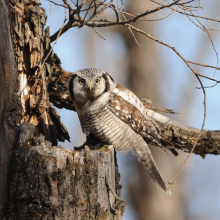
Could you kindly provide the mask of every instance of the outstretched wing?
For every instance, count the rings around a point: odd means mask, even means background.
[[[160,130],[158,126],[154,120],[149,117],[148,118],[147,112],[144,106],[137,96],[129,90],[118,84],[116,88],[111,92],[111,97],[109,102],[108,103],[107,107],[119,118],[130,125],[130,126],[135,132],[140,134],[148,144],[154,145],[158,146],[162,148],[165,147],[169,149],[174,149],[173,144],[165,140],[160,134]]]

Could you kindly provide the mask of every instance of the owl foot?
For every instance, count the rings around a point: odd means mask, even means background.
[[[78,147],[74,146],[74,150],[78,151],[83,150],[85,149],[85,145],[83,143],[83,145]]]
[[[106,143],[100,141],[96,142],[92,142],[87,140],[82,146],[76,147],[75,145],[74,150],[78,151],[83,150],[88,150],[86,151],[93,150],[104,149],[108,149],[109,145],[106,145]]]

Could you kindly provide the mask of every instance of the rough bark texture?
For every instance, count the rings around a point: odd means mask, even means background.
[[[37,220],[44,219],[67,220],[71,219],[82,220],[92,219],[121,220],[124,210],[124,203],[114,197],[110,188],[112,188],[116,194],[120,196],[121,185],[119,185],[120,176],[118,172],[114,150],[112,146],[98,150],[92,150],[71,151],[67,149],[55,146],[51,146],[50,142],[45,141],[43,137],[34,137],[35,126],[30,123],[23,123],[20,128],[20,134],[17,147],[14,152],[11,163],[10,178],[10,191],[9,202],[4,208],[4,219],[12,219]]]
[[[27,0],[25,1],[11,0],[11,12],[13,20],[12,27],[13,25],[13,32],[12,36],[15,44],[15,48],[18,73],[18,80],[19,86],[18,93],[23,109],[22,118],[21,122],[29,122],[35,124],[35,136],[44,135],[46,139],[56,146],[57,140],[64,141],[65,139],[69,140],[68,132],[65,127],[60,121],[55,110],[53,110],[49,101],[49,97],[47,91],[47,85],[50,77],[51,59],[44,60],[50,50],[50,32],[48,27],[44,31],[44,26],[46,23],[46,14],[44,9],[40,5],[40,0],[31,1]]]
[[[60,60],[56,54],[53,54],[51,57],[52,62],[51,65],[51,75],[50,80],[48,85],[49,99],[53,104],[55,106],[59,108],[64,108],[72,110],[76,111],[75,110],[75,108],[73,104],[73,100],[71,98],[67,88],[67,82],[69,78],[72,73],[64,71],[61,67],[61,63]]]
[[[157,122],[161,130],[162,136],[173,143],[174,143],[175,147],[176,148],[184,151],[185,152],[190,152],[200,131],[201,130],[182,125],[177,122],[173,120],[169,120],[169,122],[165,123],[158,121]],[[199,139],[197,143],[196,147],[193,152],[194,154],[198,154],[204,158],[206,154],[210,154],[219,155],[220,153],[220,131],[216,131],[204,130]]]
[[[44,29],[46,18],[45,10],[39,6],[40,0],[0,0],[0,33],[1,37],[0,46],[0,79],[2,83],[0,90],[0,183],[0,219],[57,219],[122,219],[125,204],[119,198],[121,188],[116,159],[113,148],[94,151],[86,150],[74,151],[51,145],[56,145],[58,140],[62,141],[69,140],[68,132],[55,109],[50,105],[47,89],[49,80],[53,81],[51,75],[53,70],[54,56],[44,60],[50,49],[50,37],[49,28]],[[8,18],[9,11],[11,16],[10,23]],[[17,135],[19,126],[19,136]],[[12,48],[11,36],[13,44]]]
[[[18,128],[20,124],[21,118],[21,105],[17,95],[17,74],[12,40],[11,39],[11,33],[9,7],[9,0],[0,0],[0,64],[0,80],[1,84],[0,89],[0,208],[7,198],[7,177],[9,164],[12,150],[16,142],[16,137]]]

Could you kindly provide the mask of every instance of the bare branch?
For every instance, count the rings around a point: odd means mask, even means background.
[[[101,38],[104,40],[107,40],[99,34],[96,30],[97,29],[93,28],[94,32]]]
[[[122,21],[112,21],[107,19],[103,22],[100,21],[103,19],[98,20],[101,22],[95,22],[94,21],[93,19],[96,17],[102,12],[109,7],[114,7],[114,4],[111,2],[114,0],[110,0],[112,1],[108,4],[105,4],[105,6],[103,8],[96,12],[96,14],[91,16],[88,20],[83,20],[82,22],[81,18],[78,12],[78,20],[76,17],[75,21],[76,20],[83,23],[83,25],[86,25],[92,27],[104,27],[118,25],[122,25],[136,22],[140,18],[145,16],[156,12],[165,8],[168,8],[174,5],[180,1],[181,0],[174,1],[173,3],[159,7],[158,7],[154,9],[138,15],[133,18],[133,19]],[[79,11],[79,7],[78,5],[77,11]],[[51,0],[48,1],[50,1],[53,3]],[[93,22],[91,22],[92,20],[93,20]]]
[[[218,20],[214,19],[201,16],[196,15],[194,16],[191,14],[177,10],[178,13],[181,14],[190,16],[199,18],[212,21],[216,22],[220,22],[220,20]],[[161,3],[154,0],[150,0],[150,1],[155,3],[159,5],[164,5],[162,4]],[[169,7],[169,9],[174,10],[176,10],[171,7]]]
[[[61,32],[59,31],[61,30],[59,30],[50,37],[50,39],[51,43],[56,40],[59,33],[60,33],[60,35],[60,36],[71,28],[74,27],[79,27],[80,25],[80,23],[79,22],[73,23],[72,21],[68,21],[68,23],[62,28]]]
[[[58,40],[59,36],[60,36],[63,29],[65,25],[65,23],[67,19],[67,15],[65,13],[65,18],[63,23],[56,37],[56,41],[55,42],[48,53],[43,62],[42,67],[43,67],[50,54],[51,54]]]
[[[209,32],[205,27],[198,19],[199,18],[195,18],[198,22],[203,28],[206,32],[207,33],[212,45],[214,52],[215,50],[217,61],[217,68],[219,63],[218,53],[216,49],[212,39]],[[216,73],[217,69],[215,69],[215,71],[214,76]],[[191,13],[193,15],[194,15],[192,11]]]
[[[188,62],[193,64],[205,67],[213,68],[219,70],[220,70],[220,67],[213,66],[209,65],[202,64],[200,63],[187,60]]]
[[[68,1],[67,0],[63,0],[64,4],[68,6],[69,9],[73,9],[72,8]]]
[[[82,1],[78,7],[80,10],[82,8],[86,1],[87,0],[82,0]]]
[[[140,45],[137,40],[133,32],[129,26],[128,29],[130,33],[131,33],[137,45],[140,46]],[[121,10],[118,0],[116,0],[118,7],[119,10],[121,11]],[[123,12],[122,15],[124,18],[124,20],[127,20],[125,15]]]
[[[98,11],[96,11],[96,13],[91,16],[84,24],[83,22],[83,25],[87,25],[88,21],[89,22],[94,18],[98,16],[98,15],[109,7],[112,6],[114,6],[113,2],[112,4],[113,0],[111,0],[110,3],[107,4],[102,8]]]

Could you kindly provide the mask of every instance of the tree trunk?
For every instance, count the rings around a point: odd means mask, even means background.
[[[21,118],[21,105],[17,95],[17,72],[15,62],[15,58],[13,49],[13,43],[11,39],[10,22],[9,1],[7,0],[0,0],[0,64],[0,80],[1,84],[0,89],[0,207],[4,204],[7,199],[7,178],[9,166],[11,155],[12,150],[16,142],[16,136],[18,128],[20,124]]]
[[[33,124],[29,123],[23,123],[20,128],[20,135],[18,141],[18,145],[14,152],[14,155],[11,162],[10,179],[10,183],[9,187],[10,191],[8,206],[4,215],[9,219],[19,219],[30,220],[49,219],[67,219],[83,220],[92,219],[121,219],[124,210],[124,206],[123,202],[115,198],[114,193],[119,194],[121,186],[118,184],[120,178],[115,161],[114,147],[110,146],[106,149],[98,150],[91,150],[71,151],[68,149],[52,146],[50,142],[44,140],[43,136],[33,138],[35,128]],[[36,146],[29,146],[31,144]]]
[[[93,150],[72,151],[56,146],[57,141],[69,140],[69,134],[56,111],[50,104],[47,88],[56,64],[57,60],[50,57],[46,61],[45,59],[50,49],[50,37],[49,28],[44,29],[46,18],[45,10],[39,6],[41,1],[34,1],[0,0],[0,32],[1,36],[0,47],[0,79],[2,83],[0,90],[0,165],[0,189],[1,219],[109,219],[121,219],[124,211],[124,204],[120,197],[120,181],[115,154],[113,148],[91,151]]]

